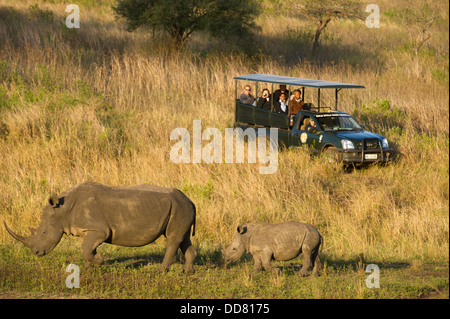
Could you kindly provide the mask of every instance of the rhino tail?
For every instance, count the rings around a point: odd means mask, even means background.
[[[319,231],[320,241],[320,242],[319,246],[320,244],[319,252],[322,253],[324,244],[324,241],[323,237]]]
[[[191,202],[193,210],[193,216],[192,231],[192,236],[195,236],[195,232],[196,218],[196,208],[195,204]]]

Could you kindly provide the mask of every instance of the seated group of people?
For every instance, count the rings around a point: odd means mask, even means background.
[[[260,97],[256,98],[251,94],[251,87],[248,85],[246,85],[243,92],[240,97],[241,103],[246,104],[254,105],[256,102],[256,106],[264,109],[271,110],[272,102],[273,98],[274,112],[286,114],[288,113],[288,105],[290,102],[290,115],[295,115],[299,111],[305,108],[305,104],[301,97],[301,93],[300,90],[294,90],[291,96],[289,90],[286,89],[286,85],[280,85],[280,89],[277,90],[271,95],[269,90],[267,88],[263,89]],[[288,97],[291,100],[288,103]]]

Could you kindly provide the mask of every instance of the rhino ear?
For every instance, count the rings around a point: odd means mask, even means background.
[[[239,225],[237,228],[237,232],[242,235],[246,233],[247,231],[247,226],[243,224]]]
[[[49,201],[49,204],[53,207],[57,207],[59,204],[59,199],[57,195],[51,195],[48,201]]]

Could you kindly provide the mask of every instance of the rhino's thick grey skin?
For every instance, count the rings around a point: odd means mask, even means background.
[[[103,243],[132,247],[147,245],[163,235],[167,237],[167,247],[160,271],[166,270],[175,260],[178,247],[185,256],[185,271],[192,272],[194,260],[197,254],[190,240],[190,232],[192,226],[192,235],[195,234],[196,207],[185,194],[176,189],[160,187],[146,184],[128,187],[109,187],[98,183],[88,182],[71,188],[57,196],[52,196],[49,200],[49,204],[44,207],[41,222],[37,229],[32,229],[32,234],[26,238],[15,234],[5,225],[8,232],[16,239],[20,241],[30,248],[35,255],[40,256],[47,254],[58,244],[63,234],[83,237],[82,250],[82,257],[90,264],[100,264],[104,261],[96,251],[97,247]]]
[[[223,252],[223,256],[226,264],[237,261],[246,252],[252,253],[254,260],[254,270],[259,271],[262,265],[266,271],[270,271],[275,273],[279,271],[270,264],[271,259],[286,261],[295,258],[302,252],[304,256],[304,263],[299,275],[306,276],[310,267],[313,266],[312,275],[317,275],[321,264],[318,255],[320,246],[322,242],[322,237],[316,228],[309,224],[291,221],[276,224],[262,223],[252,223],[242,224],[238,226],[232,242]]]

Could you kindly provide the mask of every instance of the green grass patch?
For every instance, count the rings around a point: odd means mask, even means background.
[[[65,237],[58,247],[48,255],[40,258],[33,256],[29,250],[19,244],[5,245],[0,246],[0,297],[9,298],[153,298],[249,298],[253,299],[304,298],[448,298],[448,263],[400,262],[384,262],[370,261],[380,267],[380,288],[366,288],[366,278],[371,274],[365,272],[366,262],[328,258],[322,255],[324,266],[319,277],[301,277],[297,274],[301,267],[302,257],[286,262],[273,262],[282,271],[277,275],[262,271],[258,273],[253,273],[253,261],[251,255],[245,255],[240,261],[225,268],[221,262],[219,251],[198,249],[199,253],[195,264],[196,272],[190,276],[185,274],[179,260],[166,273],[158,274],[158,269],[163,258],[165,250],[164,240],[160,239],[154,244],[139,248],[129,248],[106,245],[100,246],[99,251],[105,258],[105,263],[100,266],[87,266],[80,256],[80,243],[77,239]],[[65,282],[70,273],[66,272],[66,267],[71,263],[80,266],[80,288],[67,288]]]

